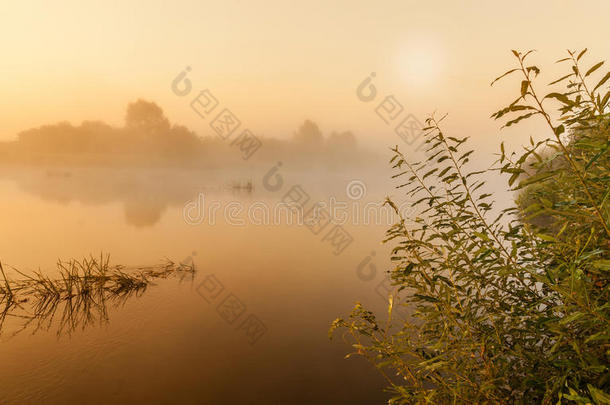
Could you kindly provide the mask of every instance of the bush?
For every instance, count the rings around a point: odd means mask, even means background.
[[[393,404],[438,403],[610,403],[609,343],[610,217],[609,104],[610,92],[604,93],[610,74],[598,74],[603,61],[584,71],[579,64],[586,50],[560,60],[571,65],[570,73],[549,85],[563,88],[540,98],[533,83],[541,70],[527,61],[531,53],[514,52],[518,65],[501,76],[521,75],[519,96],[512,104],[492,115],[496,119],[511,117],[503,126],[511,126],[528,119],[542,118],[550,130],[547,138],[526,146],[521,153],[507,153],[503,143],[497,165],[484,172],[467,170],[473,150],[464,150],[468,141],[443,134],[442,119],[427,119],[427,161],[411,163],[396,147],[391,162],[398,172],[393,177],[400,179],[417,215],[400,221],[389,229],[387,241],[395,243],[392,260],[397,264],[390,275],[412,313],[406,320],[396,321],[391,317],[397,297],[390,296],[388,318],[382,322],[358,303],[348,318],[334,320],[330,333],[341,327],[352,340],[356,353],[372,361],[387,379]],[[508,176],[508,186],[520,192],[519,204],[500,211],[494,209],[493,195],[484,192],[483,177],[497,171]],[[548,112],[550,102],[558,107],[556,115]],[[400,215],[393,200],[386,201]],[[598,76],[592,89],[589,82]]]

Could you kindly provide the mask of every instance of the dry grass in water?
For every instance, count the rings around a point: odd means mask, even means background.
[[[142,295],[154,280],[165,279],[171,276],[178,276],[181,281],[187,277],[193,278],[196,269],[193,264],[176,263],[169,261],[161,265],[128,269],[121,266],[110,266],[108,256],[97,259],[92,257],[88,259],[58,262],[59,278],[52,279],[39,271],[30,276],[12,268],[10,268],[24,278],[14,280],[7,277],[4,266],[0,265],[0,333],[9,317],[22,319],[22,325],[13,335],[30,327],[34,328],[33,334],[41,329],[48,330],[54,325],[54,321],[58,322],[58,334],[69,333],[80,327],[84,328],[92,324],[107,322],[108,318],[107,305],[122,306],[130,297]]]

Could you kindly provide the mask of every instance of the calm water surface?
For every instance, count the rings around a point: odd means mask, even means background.
[[[242,203],[246,209],[257,201],[273,206],[297,183],[314,200],[332,196],[351,203],[345,188],[354,175],[285,174],[282,190],[272,192],[263,187],[263,175],[219,175],[207,172],[87,170],[6,170],[0,170],[0,225],[4,235],[0,240],[0,260],[25,272],[39,270],[53,276],[57,259],[79,258],[103,252],[110,254],[112,263],[130,266],[153,265],[167,259],[194,262],[198,271],[193,280],[172,278],[158,281],[141,295],[108,307],[108,321],[92,321],[87,327],[60,334],[53,327],[35,332],[31,328],[14,335],[20,326],[20,319],[9,319],[0,334],[0,404],[34,403],[57,404],[87,403],[286,404],[384,403],[383,380],[362,358],[343,359],[349,348],[339,337],[330,342],[326,334],[333,319],[349,312],[356,300],[382,311],[383,271],[389,268],[387,246],[379,245],[387,225],[344,225],[354,240],[341,255],[333,255],[333,245],[304,226],[283,222],[278,225],[230,224],[219,214],[214,225],[184,223],[183,205],[203,191],[207,204],[216,201],[224,208],[229,202]],[[266,331],[253,345],[241,325],[251,314],[264,323]],[[376,178],[364,178],[367,190],[361,202],[382,200],[387,187]],[[242,315],[231,323],[220,305],[229,295],[242,304]],[[225,288],[216,299],[205,300],[200,285],[211,276]],[[367,256],[377,272],[370,281],[359,278],[355,271]],[[247,180],[255,185],[252,192],[234,186]]]

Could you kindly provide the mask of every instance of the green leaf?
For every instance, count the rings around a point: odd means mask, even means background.
[[[599,103],[602,108],[606,107],[607,104],[610,99],[610,91],[608,92],[607,92],[603,98],[600,103]]]
[[[587,384],[587,387],[593,399],[596,403],[600,405],[603,404],[605,405],[610,404],[610,395],[607,393],[599,389],[594,387],[590,384]]]
[[[535,74],[535,78],[540,73],[540,69],[536,66],[530,66],[526,68],[527,72],[533,71]]]
[[[500,76],[496,78],[491,82],[491,86],[493,86],[494,83],[498,81],[504,77],[513,73],[519,70],[520,69],[511,69]]]
[[[520,174],[521,173],[513,173],[509,179],[508,183],[510,187],[511,187],[518,178]]]
[[[595,71],[604,64],[604,61],[600,62],[595,65],[587,71],[584,77],[586,78],[587,77]]]
[[[490,239],[487,235],[479,232],[474,232],[472,233],[481,239],[485,241],[489,241]]]
[[[428,295],[417,294],[414,294],[414,296],[422,300],[435,303],[440,301],[436,298]]]
[[[558,173],[554,172],[543,172],[532,176],[521,182],[520,181],[519,188],[520,188],[543,181],[555,176]]]
[[[605,270],[610,271],[610,260],[598,260],[592,263],[593,266],[602,270]]]
[[[551,85],[552,85],[560,82],[574,75],[574,73],[570,73],[570,74],[564,76],[559,79],[556,80],[548,84]]]
[[[583,55],[587,52],[587,48],[585,48],[585,49],[581,51],[577,57],[577,61],[579,61]]]
[[[555,128],[554,129],[555,134],[558,136],[559,136],[565,132],[565,128],[563,124]]]
[[[435,168],[431,170],[424,174],[425,175],[421,178],[424,179],[425,179],[437,171],[438,171],[438,168]]]
[[[605,147],[590,160],[585,167],[585,170],[589,169],[589,167],[599,159],[602,155],[606,153],[607,149],[607,144],[606,147]]]
[[[523,80],[521,83],[521,96],[524,97],[527,93],[530,83],[528,80]]]
[[[425,367],[426,370],[436,370],[443,367],[450,363],[447,361],[438,361],[440,362],[433,363]]]
[[[538,112],[531,112],[533,113],[528,113],[520,116],[514,119],[508,121],[503,127],[508,127],[517,123],[532,116],[536,114],[538,114]]]
[[[600,81],[593,90],[593,92],[594,92],[605,83],[610,79],[610,70]]]
[[[554,98],[566,105],[573,105],[573,102],[570,100],[568,98],[565,94],[554,92],[550,93],[544,97],[544,99],[549,98]]]
[[[576,312],[564,317],[559,323],[560,325],[564,325],[575,321],[583,317],[586,314],[584,314],[580,312]]]
[[[609,334],[606,332],[599,332],[591,336],[585,340],[585,343],[589,343],[591,342],[598,341],[603,340],[601,341],[606,341],[610,340],[610,334]]]

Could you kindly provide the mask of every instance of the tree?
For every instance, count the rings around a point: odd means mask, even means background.
[[[355,354],[363,355],[376,365],[386,378],[395,404],[430,403],[554,403],[610,404],[610,225],[610,154],[609,106],[610,93],[602,88],[610,78],[610,71],[596,80],[593,88],[590,83],[601,62],[584,71],[579,64],[586,50],[560,60],[571,64],[570,72],[550,85],[565,83],[565,89],[540,97],[534,83],[541,70],[527,61],[531,52],[515,52],[518,65],[501,76],[520,74],[518,99],[492,116],[501,120],[517,112],[504,126],[510,126],[531,118],[540,118],[547,124],[550,136],[538,142],[531,141],[522,153],[507,153],[501,143],[498,165],[488,171],[468,171],[468,163],[474,151],[464,149],[468,139],[446,136],[441,127],[443,119],[426,119],[427,161],[412,162],[396,148],[391,161],[407,195],[414,200],[415,218],[403,218],[389,230],[387,240],[396,244],[391,256],[396,265],[390,273],[394,284],[405,295],[403,303],[412,309],[412,316],[401,322],[391,318],[398,296],[390,296],[387,322],[382,322],[358,303],[349,318],[335,320],[330,333],[341,327],[354,339]],[[528,202],[494,213],[493,195],[484,192],[485,183],[480,176],[493,171],[508,175],[508,187],[528,192]],[[551,226],[526,220],[541,214],[551,219]],[[538,153],[545,148],[553,151],[551,160]],[[556,103],[558,114],[549,113],[548,103]],[[394,201],[386,201],[400,215]],[[558,157],[562,164],[552,164]]]
[[[293,138],[296,143],[301,146],[310,149],[319,150],[323,145],[324,139],[322,134],[317,124],[307,119],[299,128],[295,134]]]
[[[164,115],[163,110],[155,103],[139,99],[135,102],[128,104],[125,120],[125,128],[132,130],[137,130],[155,134],[166,133],[170,127],[169,121]]]

